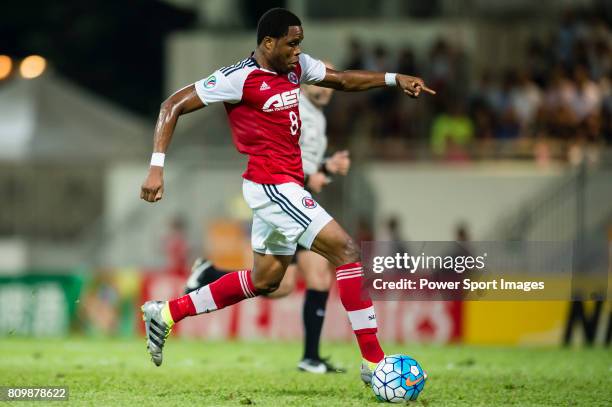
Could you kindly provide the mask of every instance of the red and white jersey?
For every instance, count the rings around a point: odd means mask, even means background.
[[[293,181],[303,186],[304,178],[301,153],[299,142],[301,122],[299,112],[299,103],[300,83],[311,84],[325,79],[326,67],[322,62],[301,53],[296,68],[288,73],[280,74],[260,67],[252,57],[216,71],[210,76],[195,83],[197,93],[205,105],[216,102],[224,102],[228,116],[234,142],[239,152],[249,156],[248,168],[243,175],[245,179],[261,184],[280,184]]]

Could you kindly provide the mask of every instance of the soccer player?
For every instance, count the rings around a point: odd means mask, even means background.
[[[345,231],[303,188],[304,178],[299,144],[300,124],[298,105],[300,84],[312,84],[347,91],[361,91],[384,86],[398,86],[409,96],[418,97],[421,92],[435,93],[419,78],[401,74],[360,71],[338,71],[326,68],[322,62],[302,53],[300,47],[304,34],[299,18],[285,9],[275,8],[265,13],[257,24],[257,46],[251,56],[233,65],[217,70],[211,75],[174,93],[162,104],[154,134],[154,149],[148,174],[141,188],[141,198],[149,202],[162,200],[164,159],[179,116],[198,110],[211,103],[224,102],[235,144],[239,152],[248,155],[249,159],[243,178],[243,196],[253,212],[252,243],[254,262],[252,269],[235,271],[196,291],[169,301],[148,301],[142,307],[146,330],[148,350],[156,366],[161,365],[163,347],[173,325],[186,317],[214,311],[255,296],[271,293],[277,289],[289,264],[298,244],[323,256],[336,267],[336,277],[340,299],[347,312],[362,355],[361,377],[364,382],[370,383],[374,366],[385,356],[377,338],[377,323],[372,301],[362,289],[363,274],[359,249]]]
[[[333,266],[322,256],[298,246],[297,251],[280,284],[279,288],[268,296],[275,299],[285,297],[294,290],[298,271],[302,272],[305,278],[306,288],[302,314],[304,330],[304,351],[302,359],[298,364],[298,369],[307,372],[319,374],[326,373],[342,373],[346,371],[335,366],[327,359],[321,358],[319,351],[320,340],[329,290],[331,286]],[[299,108],[301,124],[299,141],[301,150],[306,190],[317,193],[330,182],[329,175],[346,175],[350,167],[349,151],[338,151],[325,160],[324,155],[327,147],[326,120],[322,110],[330,102],[333,92],[333,88],[325,88],[312,85],[302,85],[299,100]],[[225,275],[227,271],[218,269],[210,261],[200,258],[194,263],[191,275],[187,281],[185,292],[188,293],[212,283]],[[326,62],[326,68],[334,69],[333,65]]]

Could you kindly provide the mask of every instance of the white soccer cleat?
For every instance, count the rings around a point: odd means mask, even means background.
[[[298,364],[298,369],[305,372],[317,374],[322,374],[326,373],[326,368],[324,364],[318,362],[311,359],[302,359]]]
[[[326,359],[313,359],[305,358],[300,361],[297,366],[300,371],[317,374],[334,373],[346,373],[345,369],[337,367],[332,364]]]
[[[147,349],[151,355],[151,359],[156,366],[160,366],[162,363],[163,357],[162,353],[164,344],[168,336],[171,331],[171,327],[164,321],[161,312],[166,303],[162,301],[146,301],[141,307],[143,314],[143,319],[145,323],[147,342]]]
[[[375,369],[378,364],[373,362],[370,362],[364,359],[362,359],[361,368],[361,379],[364,383],[365,384],[369,386],[371,384],[373,373]]]

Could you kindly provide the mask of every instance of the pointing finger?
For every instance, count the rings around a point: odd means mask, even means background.
[[[425,91],[433,95],[437,94],[436,93],[435,91],[431,89],[424,85],[423,84],[422,89]]]

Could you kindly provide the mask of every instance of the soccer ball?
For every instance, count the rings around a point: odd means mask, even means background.
[[[378,400],[396,403],[403,402],[409,400],[416,400],[423,389],[427,379],[427,375],[416,360],[408,356],[399,354],[387,356],[379,362],[373,373],[371,384],[374,393]]]

